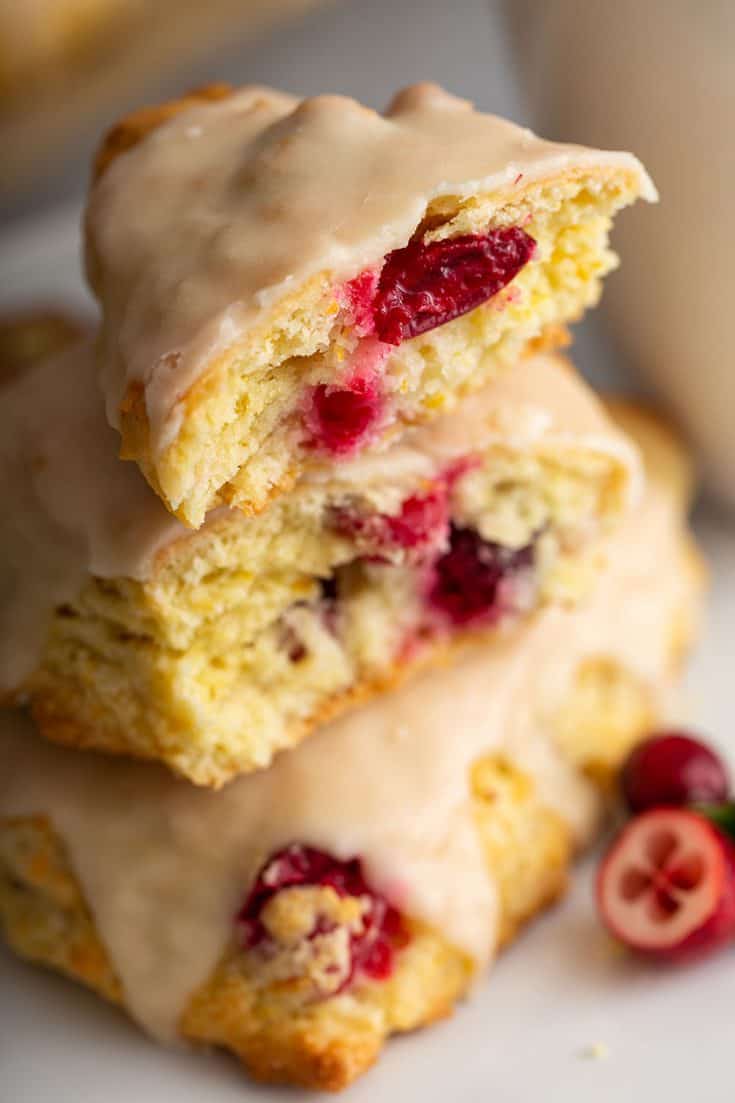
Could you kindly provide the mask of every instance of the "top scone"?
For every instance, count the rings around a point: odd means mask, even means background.
[[[169,509],[190,526],[199,526],[208,510],[224,503],[255,513],[309,467],[379,445],[402,425],[431,417],[517,359],[524,344],[579,316],[598,297],[601,277],[617,262],[607,243],[612,214],[639,196],[655,200],[655,188],[634,156],[550,143],[425,83],[401,91],[383,116],[344,97],[324,96],[303,100],[256,86],[233,92],[220,86],[129,117],[112,130],[100,150],[86,218],[88,276],[102,306],[101,365],[109,421],[121,431],[123,456],[136,460]]]

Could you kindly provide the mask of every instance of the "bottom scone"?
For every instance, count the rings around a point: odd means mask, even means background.
[[[455,656],[452,666],[417,678],[397,692],[335,723],[261,773],[244,777],[217,793],[196,789],[157,768],[57,748],[38,739],[24,716],[7,714],[0,729],[0,914],[8,941],[19,954],[66,972],[126,1008],[141,1025],[165,1042],[180,1038],[232,1049],[256,1077],[330,1089],[344,1087],[371,1064],[389,1034],[419,1027],[447,1013],[516,928],[562,891],[571,856],[592,835],[619,760],[657,719],[695,626],[703,575],[684,528],[687,466],[666,433],[643,415],[623,411],[625,426],[640,438],[649,466],[649,490],[642,507],[613,542],[607,568],[590,600],[574,611],[553,608]]]

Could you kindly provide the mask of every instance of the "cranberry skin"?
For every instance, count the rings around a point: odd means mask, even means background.
[[[425,244],[418,240],[388,254],[381,272],[373,305],[375,332],[382,342],[396,346],[408,339],[431,330],[474,309],[490,299],[511,282],[534,255],[536,242],[518,226],[490,230],[486,234],[468,235]]]
[[[371,379],[357,379],[347,386],[321,384],[314,387],[310,395],[305,421],[311,446],[336,456],[347,455],[363,445],[382,417],[384,404],[376,382]]]
[[[596,893],[599,915],[611,934],[636,953],[654,961],[677,964],[705,956],[735,939],[735,849],[731,841],[704,817],[688,809],[659,807],[647,810],[628,822],[611,845],[598,870]]]
[[[458,628],[490,623],[504,611],[501,596],[502,585],[513,576],[534,566],[534,547],[530,545],[518,550],[511,550],[495,543],[484,541],[476,531],[452,526],[449,549],[434,564],[427,596],[428,604],[453,626]]]
[[[666,732],[654,736],[634,749],[623,766],[621,780],[623,796],[629,809],[635,813],[657,806],[668,805],[678,806],[698,802],[720,803],[727,800],[729,792],[729,777],[725,766],[717,754],[707,745],[687,734],[678,732]]]
[[[359,974],[375,980],[386,980],[393,971],[395,951],[408,943],[409,935],[402,915],[366,883],[359,857],[342,862],[322,850],[293,843],[271,856],[259,872],[237,916],[236,921],[244,948],[250,949],[267,941],[268,935],[260,918],[267,903],[277,892],[300,886],[330,886],[339,896],[368,897],[371,904],[364,918],[364,930],[350,939],[350,968],[343,989]],[[323,932],[324,927],[320,925],[314,933]]]

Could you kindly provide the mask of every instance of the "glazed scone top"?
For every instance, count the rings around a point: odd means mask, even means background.
[[[135,464],[117,458],[118,436],[105,421],[92,347],[87,342],[16,376],[0,387],[0,484],[3,488],[0,515],[0,690],[16,689],[38,664],[53,608],[75,599],[89,573],[102,578],[150,579],[162,551],[178,540],[197,537],[170,515],[146,482]],[[619,464],[630,503],[636,499],[641,483],[640,463],[636,448],[614,427],[595,398],[560,358],[539,354],[463,403],[454,413],[409,431],[388,451],[358,458],[309,477],[329,484],[336,491],[384,492],[386,484],[396,490],[396,506],[422,479],[432,477],[454,458],[485,449],[498,441],[530,451],[577,447],[610,456]],[[204,530],[218,522],[225,510],[211,513]],[[249,520],[238,512],[244,526]]]
[[[509,122],[480,112],[432,84],[416,84],[399,93],[383,116],[339,95],[302,100],[262,87],[247,87],[230,97],[188,108],[154,129],[106,168],[92,189],[87,214],[87,252],[89,277],[104,307],[109,338],[104,347],[103,376],[110,422],[119,427],[120,406],[132,384],[143,385],[154,456],[179,432],[181,400],[208,364],[265,316],[271,306],[316,273],[328,272],[335,281],[350,279],[407,241],[433,199],[498,192],[500,203],[519,185],[576,170],[619,169],[631,174],[642,197],[655,198],[654,186],[634,156],[548,142]]]
[[[658,485],[611,543],[609,566],[589,603],[574,611],[551,607],[469,652],[453,668],[420,676],[398,693],[380,698],[329,726],[262,772],[238,779],[218,793],[196,789],[158,767],[54,748],[34,736],[24,721],[6,716],[0,728],[0,816],[45,815],[59,832],[133,1014],[148,1030],[170,1039],[189,998],[212,973],[233,935],[233,918],[258,867],[270,853],[293,841],[318,846],[344,860],[360,854],[369,882],[405,912],[432,924],[481,965],[495,949],[495,888],[473,823],[467,772],[476,758],[497,749],[535,778],[541,799],[560,813],[580,840],[586,837],[597,809],[592,789],[554,747],[549,728],[554,712],[564,701],[579,662],[600,655],[618,660],[657,693],[667,687],[672,623],[690,597],[690,582],[681,564],[679,504],[673,490]]]

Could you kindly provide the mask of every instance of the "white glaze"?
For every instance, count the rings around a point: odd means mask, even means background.
[[[0,407],[0,483],[3,495],[0,532],[0,688],[15,689],[40,661],[47,626],[55,606],[74,600],[88,575],[146,580],[154,573],[157,554],[174,541],[202,539],[171,517],[135,466],[117,458],[117,435],[105,422],[91,347],[84,344],[17,377],[2,387]],[[338,491],[403,483],[409,494],[422,479],[435,474],[454,457],[487,448],[499,440],[527,450],[552,452],[570,446],[584,447],[615,457],[627,474],[631,499],[636,496],[640,475],[636,451],[611,424],[595,399],[562,363],[547,355],[523,362],[515,370],[430,425],[410,430],[388,451],[345,463],[312,476]],[[224,511],[216,511],[207,524],[216,526]]]
[[[239,779],[219,793],[198,790],[154,767],[54,748],[37,740],[24,720],[7,716],[0,731],[0,815],[46,814],[60,834],[135,1018],[158,1037],[172,1038],[188,998],[212,973],[232,934],[232,917],[257,867],[272,850],[291,841],[311,842],[343,858],[361,854],[369,880],[406,912],[426,919],[483,965],[495,948],[495,890],[472,825],[466,778],[472,761],[496,747],[534,775],[544,799],[568,820],[578,840],[586,838],[597,813],[594,792],[553,750],[547,720],[564,698],[578,662],[594,654],[615,656],[657,691],[665,690],[672,619],[686,594],[678,547],[678,520],[671,496],[654,491],[610,546],[609,566],[592,600],[575,612],[551,608],[466,654],[453,668],[420,676],[408,686],[331,725],[260,773]]]
[[[518,183],[557,176],[574,168],[622,167],[636,174],[643,197],[655,199],[655,189],[639,162],[632,156],[546,142],[510,122],[474,111],[471,105],[428,83],[399,92],[384,117],[342,96],[322,96],[301,101],[268,89],[250,86],[222,101],[191,107],[151,132],[137,146],[115,159],[91,191],[87,220],[91,279],[104,307],[103,374],[109,420],[118,427],[120,404],[132,382],[143,383],[154,456],[174,440],[181,421],[180,399],[213,360],[267,315],[268,309],[318,271],[337,281],[350,278],[406,243],[430,202],[440,196],[464,197],[480,191],[506,197]]]

